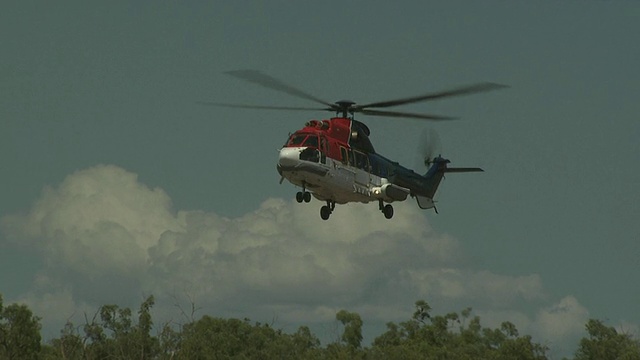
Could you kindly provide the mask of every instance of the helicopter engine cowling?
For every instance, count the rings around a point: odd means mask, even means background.
[[[351,120],[352,124],[351,130],[349,138],[349,144],[354,148],[362,151],[368,153],[375,153],[373,146],[369,138],[370,132],[368,128],[363,124],[354,120]]]
[[[405,201],[410,192],[410,190],[398,186],[390,183],[386,183],[379,187],[374,187],[371,192],[377,197],[383,200],[388,201]]]

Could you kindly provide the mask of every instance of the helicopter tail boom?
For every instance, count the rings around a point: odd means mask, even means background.
[[[479,172],[483,172],[483,169],[476,167],[460,167],[450,168],[446,165],[450,163],[450,161],[439,156],[433,159],[432,165],[424,176],[425,180],[424,189],[425,196],[416,196],[416,198],[418,205],[421,209],[428,209],[433,208],[437,210],[433,198],[446,172],[447,173],[456,173]]]

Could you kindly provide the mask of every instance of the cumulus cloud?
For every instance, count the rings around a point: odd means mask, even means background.
[[[32,208],[28,216],[11,216],[3,219],[3,225],[10,238],[19,239],[21,243],[29,242],[46,254],[49,261],[59,263],[64,267],[85,274],[98,275],[102,272],[117,269],[125,272],[138,271],[147,260],[147,249],[155,244],[163,231],[180,229],[180,225],[170,211],[170,198],[160,189],[150,189],[138,182],[136,175],[114,166],[99,166],[80,171],[69,176],[56,188],[46,187],[41,197]]]
[[[589,311],[573,296],[566,296],[556,303],[543,308],[538,311],[529,331],[536,336],[536,338],[545,343],[559,353],[569,353],[573,351],[572,346],[566,344],[578,344],[580,338],[586,335],[585,326],[589,318]]]
[[[539,332],[561,337],[574,332],[576,323],[584,324],[586,310],[571,296],[541,311],[533,318],[524,313],[522,305],[547,299],[539,275],[512,276],[471,269],[461,262],[465,257],[460,243],[450,236],[434,232],[423,213],[411,202],[396,204],[396,217],[386,221],[375,205],[357,204],[338,206],[328,222],[320,220],[318,203],[299,204],[281,199],[269,199],[254,211],[233,219],[201,211],[175,211],[167,194],[160,189],[152,189],[139,182],[136,175],[116,166],[101,165],[70,174],[58,187],[47,187],[28,214],[10,216],[2,219],[2,228],[7,237],[30,245],[43,256],[44,264],[31,290],[23,297],[38,310],[43,310],[43,322],[54,322],[54,329],[61,329],[60,316],[71,316],[74,311],[113,302],[126,306],[136,306],[144,295],[154,294],[159,301],[158,311],[169,311],[175,301],[184,294],[205,312],[218,316],[248,317],[262,321],[275,317],[286,323],[314,323],[332,321],[340,308],[356,311],[370,322],[402,321],[409,318],[414,300],[424,299],[449,311],[471,306],[487,314],[501,314]],[[58,317],[46,318],[52,305],[57,309]]]
[[[534,327],[535,332],[543,336],[547,336],[551,339],[560,339],[569,336],[575,336],[583,332],[584,326],[589,318],[589,312],[574,296],[567,296],[562,299],[556,304],[539,310],[536,316]]]
[[[498,308],[506,306],[512,306],[514,302],[541,299],[545,297],[541,279],[538,275],[516,276],[510,276],[497,274],[484,270],[475,270],[456,268],[425,268],[412,270],[412,277],[419,286],[422,294],[426,296],[434,293],[451,300],[468,299],[474,299],[474,303]]]

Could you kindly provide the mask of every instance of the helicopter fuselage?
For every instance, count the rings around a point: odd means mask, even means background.
[[[381,210],[388,219],[394,214],[391,206],[383,204],[406,200],[410,196],[416,198],[420,207],[424,209],[434,208],[433,197],[445,171],[448,160],[435,161],[427,175],[421,175],[375,152],[368,138],[369,131],[364,124],[348,118],[333,118],[328,120],[313,120],[308,122],[304,128],[293,133],[280,151],[277,169],[282,178],[303,189],[297,196],[299,202],[308,201],[311,196],[305,194],[308,190],[316,199],[327,202],[327,208],[333,210],[335,204],[344,204],[350,202],[379,202]],[[323,220],[332,211],[321,210]]]

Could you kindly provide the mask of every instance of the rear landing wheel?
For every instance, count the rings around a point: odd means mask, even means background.
[[[382,211],[386,219],[390,219],[393,217],[394,211],[392,205],[388,204],[386,205],[385,205]]]
[[[330,207],[326,205],[325,205],[321,207],[320,211],[320,215],[323,220],[328,220],[332,212]]]

